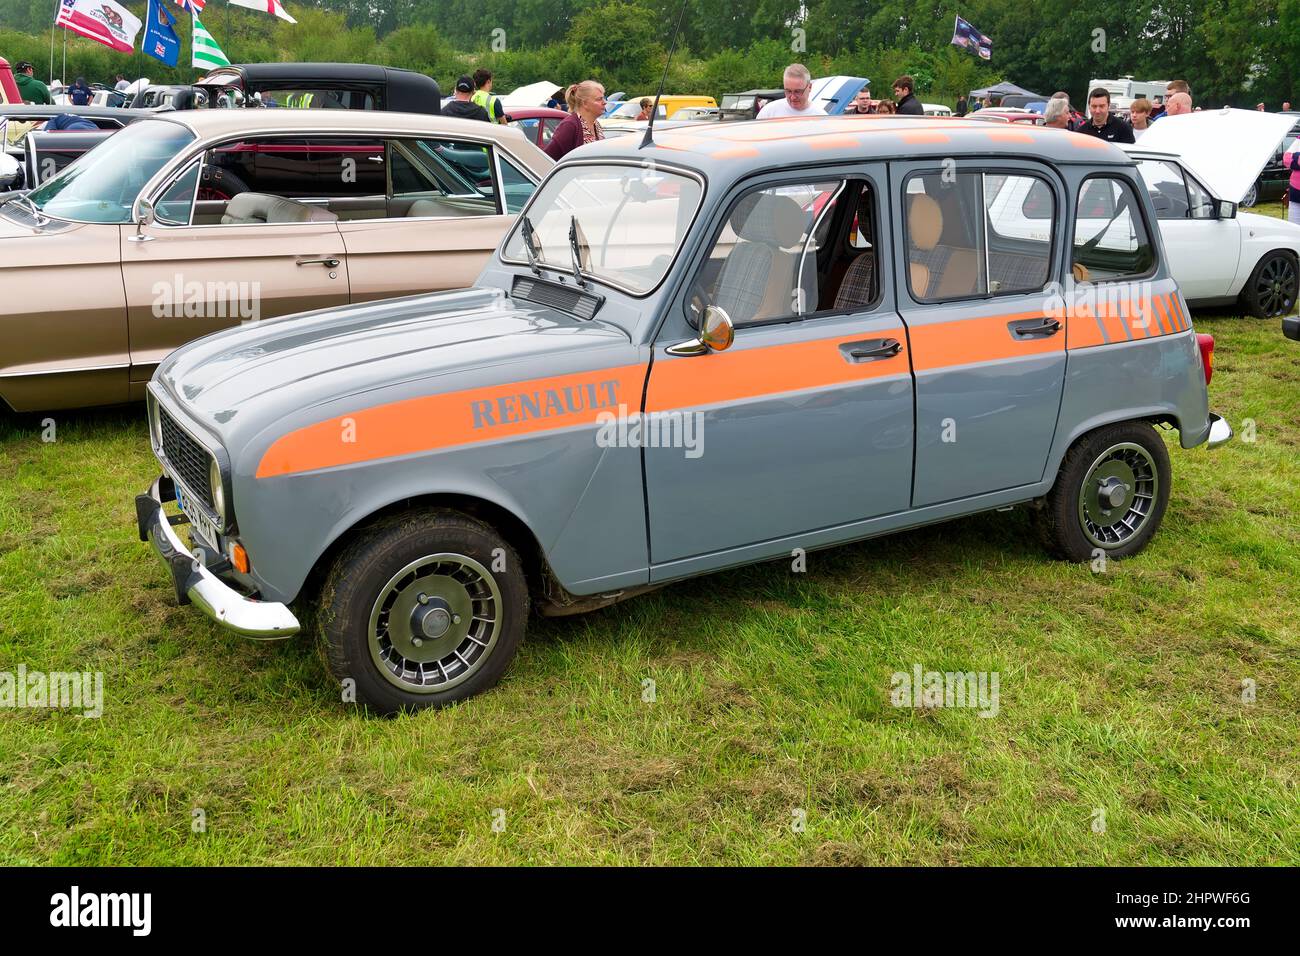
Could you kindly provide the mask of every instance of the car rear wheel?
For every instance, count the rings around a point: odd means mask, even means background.
[[[1083,437],[1067,452],[1054,485],[1037,515],[1040,533],[1048,550],[1062,559],[1087,562],[1101,555],[1116,559],[1130,556],[1142,550],[1154,535],[1163,518],[1170,492],[1171,470],[1167,448],[1153,427],[1143,422],[1126,422],[1103,427]]]
[[[489,526],[460,513],[442,510],[400,516],[367,530],[341,552],[323,586],[320,602],[322,649],[331,672],[344,686],[344,697],[383,715],[442,706],[469,698],[495,685],[513,658],[525,632],[528,604],[527,585],[515,550]]]
[[[1253,271],[1242,293],[1242,300],[1249,313],[1257,318],[1274,318],[1290,314],[1295,308],[1300,287],[1300,274],[1295,257],[1287,252],[1273,251],[1264,256]]]
[[[1259,184],[1257,180],[1250,188],[1241,201],[1239,206],[1248,208],[1255,206],[1258,200],[1259,190]]]

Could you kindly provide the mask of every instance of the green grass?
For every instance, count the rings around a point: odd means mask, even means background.
[[[1172,442],[1174,486],[1164,526],[1145,553],[1100,573],[1044,558],[1022,511],[994,514],[808,556],[807,574],[777,562],[691,581],[583,618],[534,622],[519,657],[499,688],[460,707],[383,722],[346,709],[307,639],[267,647],[226,635],[190,609],[172,607],[165,569],[135,535],[132,499],[156,474],[139,408],[56,415],[57,442],[43,443],[39,416],[0,418],[0,670],[103,671],[106,706],[101,720],[50,710],[0,710],[0,864],[530,863],[1283,864],[1300,864],[1300,488],[1300,346],[1281,338],[1277,323],[1220,316],[1196,321],[1219,340],[1211,404],[1239,429],[1253,418],[1257,441],[1183,452]],[[963,710],[916,711],[889,706],[890,675],[919,663],[929,670],[999,671],[1000,713],[989,720]],[[1241,681],[1256,681],[1257,701],[1242,703]],[[1091,830],[1094,808],[1105,808],[1106,832]],[[643,679],[656,681],[656,702],[642,702]],[[193,809],[205,811],[206,832],[191,829]],[[806,812],[806,830],[793,832],[794,810]]]

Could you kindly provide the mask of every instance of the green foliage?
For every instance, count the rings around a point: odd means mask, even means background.
[[[895,76],[911,73],[922,99],[951,103],[962,92],[1005,78],[1045,94],[1061,88],[1080,98],[1091,79],[1131,74],[1140,79],[1187,79],[1199,105],[1300,102],[1300,0],[1096,0],[1085,7],[1072,0],[934,0],[922,7],[908,0],[686,0],[682,36],[669,73],[669,90],[714,95],[754,87],[776,87],[785,64],[802,60],[817,76],[839,73],[871,77],[876,95],[886,95]],[[683,0],[392,0],[380,6],[359,0],[285,0],[298,25],[227,4],[209,3],[202,20],[234,62],[338,60],[383,63],[426,71],[447,88],[460,73],[484,64],[497,72],[497,91],[545,78],[561,85],[590,77],[629,92],[656,88]],[[142,54],[127,58],[87,40],[55,31],[55,74],[61,74],[65,40],[68,76],[107,82],[118,72],[173,83],[191,80],[188,16],[179,14],[183,63],[172,70]],[[52,7],[50,0],[0,0],[0,56],[37,62],[42,78],[49,73]],[[953,17],[958,11],[995,40],[991,64],[950,46]],[[123,0],[141,15],[143,0]]]

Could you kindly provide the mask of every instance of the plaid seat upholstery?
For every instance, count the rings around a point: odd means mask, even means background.
[[[923,298],[950,298],[976,294],[983,291],[980,272],[974,250],[937,243],[932,249],[909,248],[909,262],[923,266],[929,272],[925,288],[914,288],[915,293]]]
[[[845,274],[835,299],[835,309],[849,309],[866,306],[872,301],[872,284],[874,269],[874,251],[867,251],[856,256]]]
[[[1013,253],[989,252],[989,279],[993,292],[1024,291],[1033,291],[1041,289],[1048,280],[1049,264],[1047,258]]]
[[[718,277],[713,302],[726,311],[734,323],[739,324],[758,318],[778,255],[784,260],[787,270],[789,257],[780,254],[778,250],[764,243],[741,241],[735,246],[724,262]]]

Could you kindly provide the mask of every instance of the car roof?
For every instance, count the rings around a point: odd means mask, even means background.
[[[2,104],[0,108],[0,115],[13,119],[21,119],[28,116],[38,118],[63,114],[121,119],[124,124],[134,120],[160,115],[151,109],[127,109],[119,107],[93,106],[22,104]]]
[[[1099,138],[1035,126],[967,122],[955,117],[839,116],[809,118],[803,117],[723,123],[709,122],[687,124],[670,129],[656,125],[654,146],[643,150],[636,146],[640,139],[617,138],[586,145],[571,159],[630,159],[640,162],[653,155],[657,161],[667,164],[676,162],[722,178],[736,178],[753,173],[803,165],[812,160],[852,162],[867,159],[928,159],[970,154],[1041,159],[1060,164],[1079,163],[1128,164],[1132,162],[1122,150]]]
[[[504,125],[438,115],[389,111],[333,109],[301,109],[263,107],[245,108],[186,110],[152,114],[155,120],[181,123],[203,137],[245,133],[249,135],[295,130],[384,131],[454,136],[486,137],[507,140],[513,145],[527,143],[526,137],[519,131]]]
[[[412,71],[369,64],[345,63],[306,63],[275,62],[271,63],[236,64],[215,69],[197,82],[202,83],[211,75],[231,71],[239,72],[246,80],[263,80],[365,80],[382,81],[391,74],[412,74],[424,77]]]

